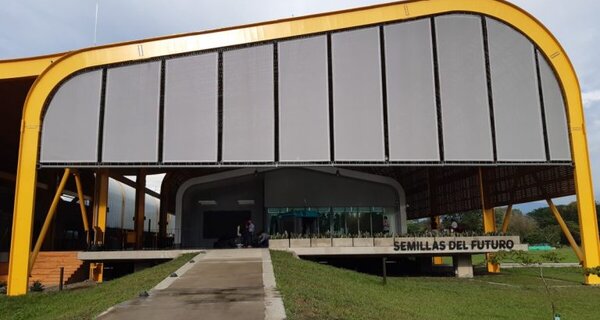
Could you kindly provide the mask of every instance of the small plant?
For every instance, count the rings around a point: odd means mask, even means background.
[[[542,263],[547,262],[556,263],[560,261],[560,258],[556,252],[548,252],[536,257],[525,251],[520,250],[510,251],[510,252],[504,251],[496,252],[498,253],[488,255],[488,262],[497,264],[498,263],[505,259],[509,259],[517,262],[525,266],[537,266],[539,269],[539,274],[545,288],[548,299],[550,303],[553,315],[556,315],[556,307],[547,282],[544,276]]]
[[[6,294],[7,288],[7,283],[5,282],[0,282],[0,294]]]
[[[584,273],[586,276],[591,275],[595,275],[600,276],[600,266],[595,266],[597,267],[589,268],[584,268]]]
[[[350,238],[351,236],[346,233],[340,232],[338,232],[333,234],[333,238]]]
[[[316,233],[311,235],[312,238],[315,239],[320,239],[331,238],[331,235],[329,231],[328,231],[324,233]]]
[[[35,280],[30,287],[30,291],[35,292],[41,292],[45,290],[45,286],[38,280]]]
[[[293,239],[309,239],[310,237],[310,235],[309,234],[295,233],[290,233],[290,238]]]
[[[352,237],[357,238],[370,238],[371,236],[372,235],[368,232],[358,232],[357,234]]]
[[[288,238],[287,233],[276,233],[270,236],[272,240],[273,239],[275,240],[278,239],[286,239]]]

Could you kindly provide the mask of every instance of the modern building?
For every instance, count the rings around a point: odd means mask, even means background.
[[[94,210],[84,210],[82,226],[93,246],[119,248],[110,238],[109,227],[134,230],[126,237],[138,250],[146,246],[210,247],[237,232],[237,226],[252,218],[259,230],[300,233],[383,233],[384,219],[395,233],[405,233],[407,220],[482,209],[485,232],[495,232],[494,208],[532,201],[576,194],[580,218],[581,248],[573,242],[585,267],[600,266],[598,231],[580,91],[578,80],[566,53],[548,30],[533,17],[508,2],[492,0],[466,1],[410,1],[210,31],[95,47],[49,56],[0,62],[0,95],[2,99],[2,209],[1,231],[12,222],[12,231],[3,233],[1,252],[8,249],[8,295],[25,294],[29,274],[40,247],[54,235],[48,232],[60,195],[70,192],[90,201]],[[109,176],[136,186],[135,214],[127,227],[117,219],[118,211],[108,198]],[[144,213],[146,174],[166,173],[162,186],[155,244],[148,242],[147,219],[155,219]],[[102,262],[91,264],[93,277],[102,279]],[[585,276],[586,284],[600,284],[598,276]],[[136,182],[125,181],[124,175],[137,175]]]

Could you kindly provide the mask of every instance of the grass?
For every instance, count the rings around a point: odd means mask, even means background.
[[[90,319],[107,309],[111,306],[138,296],[140,292],[150,289],[192,258],[196,254],[184,254],[178,258],[144,270],[92,287],[59,292],[37,293],[32,293],[22,296],[14,297],[0,296],[0,319]]]
[[[388,284],[383,287],[381,277],[369,275],[293,258],[291,254],[272,250],[271,254],[278,287],[282,295],[288,318],[292,320],[297,319],[552,319],[551,306],[537,268],[505,269],[501,274],[477,276],[473,279],[459,279],[447,277],[402,277],[388,278]],[[551,288],[550,293],[563,319],[598,319],[597,303],[600,299],[600,288],[580,285],[583,278],[580,268],[545,268],[544,273]]]
[[[578,259],[571,247],[562,247],[552,251],[557,253],[561,263],[579,263]],[[480,265],[484,264],[485,260],[485,255],[483,254],[472,255],[473,265]],[[549,251],[527,251],[534,257],[540,256]],[[452,257],[443,257],[444,264],[452,264]],[[501,261],[504,262],[516,262],[509,259]]]

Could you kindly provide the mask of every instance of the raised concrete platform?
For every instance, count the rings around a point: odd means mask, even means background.
[[[115,261],[122,260],[126,261],[143,260],[165,260],[174,259],[186,253],[198,253],[205,250],[197,249],[191,249],[189,250],[140,250],[118,251],[83,251],[78,253],[78,259],[85,261]]]
[[[442,236],[438,237],[410,237],[366,238],[308,238],[274,239],[269,241],[269,247],[274,250],[281,250],[290,251],[299,256],[308,255],[316,256],[359,255],[381,255],[385,256],[400,255],[416,255],[449,256],[468,254],[490,253],[499,251],[528,250],[528,245],[521,244],[519,236]]]
[[[460,278],[473,278],[472,254],[492,253],[501,251],[528,250],[528,244],[521,244],[518,236],[486,236],[460,236],[371,238],[303,238],[275,239],[270,241],[269,245],[271,249],[291,252],[297,256],[326,256],[368,257],[420,256],[427,257],[452,256],[453,264],[455,275]]]
[[[402,251],[396,251],[391,247],[358,247],[314,247],[280,248],[270,248],[272,249],[292,252],[299,256],[336,256],[345,255],[349,256],[356,255],[364,256],[377,255],[387,256],[398,255],[404,255],[447,256],[453,256],[459,254],[477,254],[495,252],[499,250],[477,250],[451,251],[438,251],[424,250]],[[528,245],[524,244],[517,244],[512,250],[528,250]]]

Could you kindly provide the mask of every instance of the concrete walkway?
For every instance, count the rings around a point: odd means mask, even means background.
[[[100,316],[99,319],[187,319],[281,319],[285,318],[282,302],[274,290],[275,283],[268,249],[233,249],[231,250],[211,250],[194,258],[195,262],[186,264],[177,272],[180,276],[167,278],[151,291],[149,296],[137,298],[111,308],[108,312]]]

